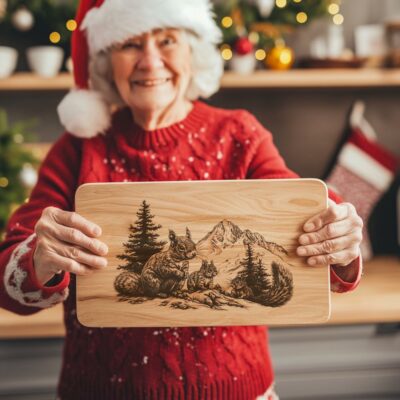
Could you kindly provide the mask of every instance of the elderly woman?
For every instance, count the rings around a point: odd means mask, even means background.
[[[287,168],[274,145],[272,135],[250,114],[243,110],[228,110],[212,107],[198,100],[217,91],[223,68],[216,45],[220,37],[208,0],[82,0],[77,15],[78,28],[73,37],[74,72],[77,89],[68,94],[59,107],[60,118],[67,130],[53,146],[41,167],[38,182],[28,202],[21,206],[9,220],[6,239],[1,245],[0,267],[1,275],[0,306],[20,314],[31,314],[64,301],[66,337],[58,395],[61,400],[118,399],[276,399],[266,328],[258,326],[158,329],[88,329],[76,320],[75,275],[89,274],[106,266],[107,245],[99,240],[101,228],[74,212],[74,194],[80,184],[92,182],[281,178],[296,178],[296,174]],[[331,202],[330,208],[308,220],[299,241],[298,254],[307,258],[309,265],[331,263],[332,290],[342,292],[354,289],[359,282],[361,271],[359,252],[362,223],[351,204]]]

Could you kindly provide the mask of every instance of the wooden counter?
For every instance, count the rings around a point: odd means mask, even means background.
[[[329,324],[356,324],[367,323],[400,322],[400,259],[386,257],[377,257],[372,261],[365,264],[364,275],[359,287],[353,292],[349,293],[332,295],[332,314]],[[61,305],[30,316],[18,316],[4,310],[0,309],[0,338],[22,338],[45,337],[62,337],[65,333],[62,321],[62,307]]]

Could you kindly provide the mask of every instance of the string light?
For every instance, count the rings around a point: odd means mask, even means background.
[[[49,36],[49,38],[50,42],[55,44],[60,42],[61,38],[61,35],[57,32],[52,32]]]
[[[287,4],[287,0],[276,0],[276,2],[275,3],[278,8],[284,8]]]
[[[225,28],[230,28],[233,24],[233,20],[230,16],[226,16],[224,17],[223,17],[221,21],[221,25]]]
[[[0,177],[0,187],[4,188],[7,187],[9,182],[7,178],[5,177]]]
[[[281,63],[286,65],[291,63],[292,61],[292,54],[291,50],[287,49],[282,49],[281,53],[279,57],[279,59]]]
[[[70,32],[75,31],[77,27],[77,22],[73,19],[71,19],[66,22],[66,27]]]
[[[23,142],[24,140],[24,138],[22,134],[18,133],[14,135],[14,139],[13,137],[15,143],[19,144]]]
[[[336,3],[331,3],[328,7],[328,11],[331,15],[335,15],[335,14],[339,13],[340,9],[339,5]]]
[[[299,3],[303,0],[293,0],[294,3]]]
[[[222,50],[221,53],[222,58],[227,61],[231,59],[232,59],[233,55],[233,53],[231,49],[230,48],[226,48]]]
[[[299,12],[296,16],[296,18],[297,22],[301,24],[305,23],[308,19],[308,17],[306,13],[304,12]]]
[[[256,50],[255,54],[255,58],[259,61],[261,61],[265,59],[266,57],[266,53],[264,49],[260,49]]]
[[[254,44],[258,43],[259,39],[259,35],[258,32],[256,32],[252,31],[248,36],[249,40]]]
[[[339,25],[343,24],[344,20],[344,16],[341,14],[336,14],[333,18],[333,22],[335,25]]]

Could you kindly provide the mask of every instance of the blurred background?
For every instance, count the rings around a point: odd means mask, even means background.
[[[289,167],[304,177],[321,178],[357,207],[365,222],[363,254],[366,265],[363,282],[355,293],[332,297],[332,318],[328,326],[282,328],[270,329],[278,390],[282,399],[400,399],[400,250],[400,201],[398,168],[400,148],[400,0],[239,0],[216,1],[216,18],[223,32],[220,48],[226,67],[221,90],[207,101],[218,107],[248,109],[273,133],[275,143]],[[74,16],[77,0],[0,0],[0,234],[12,210],[25,201],[36,181],[38,167],[49,147],[63,132],[55,108],[73,84],[69,42],[71,34],[76,27]],[[60,307],[30,317],[19,317],[0,310],[0,399],[53,399],[58,375],[63,340],[62,311]],[[358,160],[346,157],[350,146],[355,146],[363,161],[362,171]],[[366,144],[360,146],[360,136]]]

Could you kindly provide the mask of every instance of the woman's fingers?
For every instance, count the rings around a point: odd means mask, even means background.
[[[323,255],[315,256],[308,258],[307,262],[311,265],[338,264],[347,265],[351,263],[355,259],[359,256],[360,252],[359,245],[350,248],[346,248],[345,250],[340,251]]]
[[[57,223],[80,231],[86,235],[93,237],[100,236],[101,232],[101,228],[96,224],[86,219],[77,213],[73,212],[64,211],[60,209],[55,208],[51,211],[54,219]]]
[[[101,256],[107,255],[108,250],[107,245],[94,237],[101,235],[101,231],[100,227],[74,212],[64,211],[55,207],[48,207],[43,210],[41,217],[35,226],[35,232],[37,237],[36,246],[33,258],[36,275],[39,280],[43,284],[47,282],[57,273],[61,270],[73,273],[79,275],[86,275],[91,273],[96,269],[104,268],[107,264],[107,260]]]
[[[80,246],[95,254],[102,255],[106,255],[108,251],[108,247],[104,243],[92,237],[97,236],[101,229],[97,225],[87,220],[75,212],[69,212],[58,209],[54,207],[49,207],[47,212],[50,220],[54,220],[56,224],[49,222],[48,223],[44,222],[45,226],[42,230],[46,232],[46,236],[51,236],[56,238],[61,241]]]
[[[57,254],[53,254],[50,261],[56,266],[57,270],[61,270],[82,276],[91,274],[95,271],[89,266],[79,262],[73,259],[64,257]],[[54,271],[55,274],[57,271]]]
[[[80,246],[93,253],[103,256],[107,254],[108,248],[106,244],[97,239],[91,238],[87,236],[83,233],[77,229],[60,225],[53,228],[53,232],[55,237],[60,241]]]
[[[301,246],[297,248],[297,254],[303,256],[312,256],[332,253],[340,251],[358,244],[362,238],[361,232],[357,231],[345,236],[343,236],[333,239],[324,241],[313,245]]]
[[[324,226],[333,222],[342,220],[348,218],[352,212],[352,207],[355,208],[349,203],[337,204],[331,201],[329,203],[330,205],[327,209],[315,215],[307,221],[304,225],[304,231],[308,232],[320,229]]]
[[[77,246],[70,246],[63,244],[58,248],[57,254],[66,258],[76,261],[77,263],[86,265],[91,268],[98,269],[103,268],[107,266],[107,261],[104,257],[100,257],[87,252]]]
[[[340,221],[331,223],[318,230],[318,231],[301,235],[299,239],[300,244],[306,245],[323,242],[323,241],[339,237],[346,235],[352,232],[355,228],[354,222],[350,219],[345,219]]]
[[[296,251],[299,256],[308,256],[307,263],[311,265],[326,264],[349,265],[359,254],[359,247],[362,240],[362,233],[363,221],[358,215],[353,205],[349,203],[344,203],[337,205],[332,203],[329,208],[309,219],[304,225],[304,229],[307,233],[303,234],[298,238],[301,245]]]

